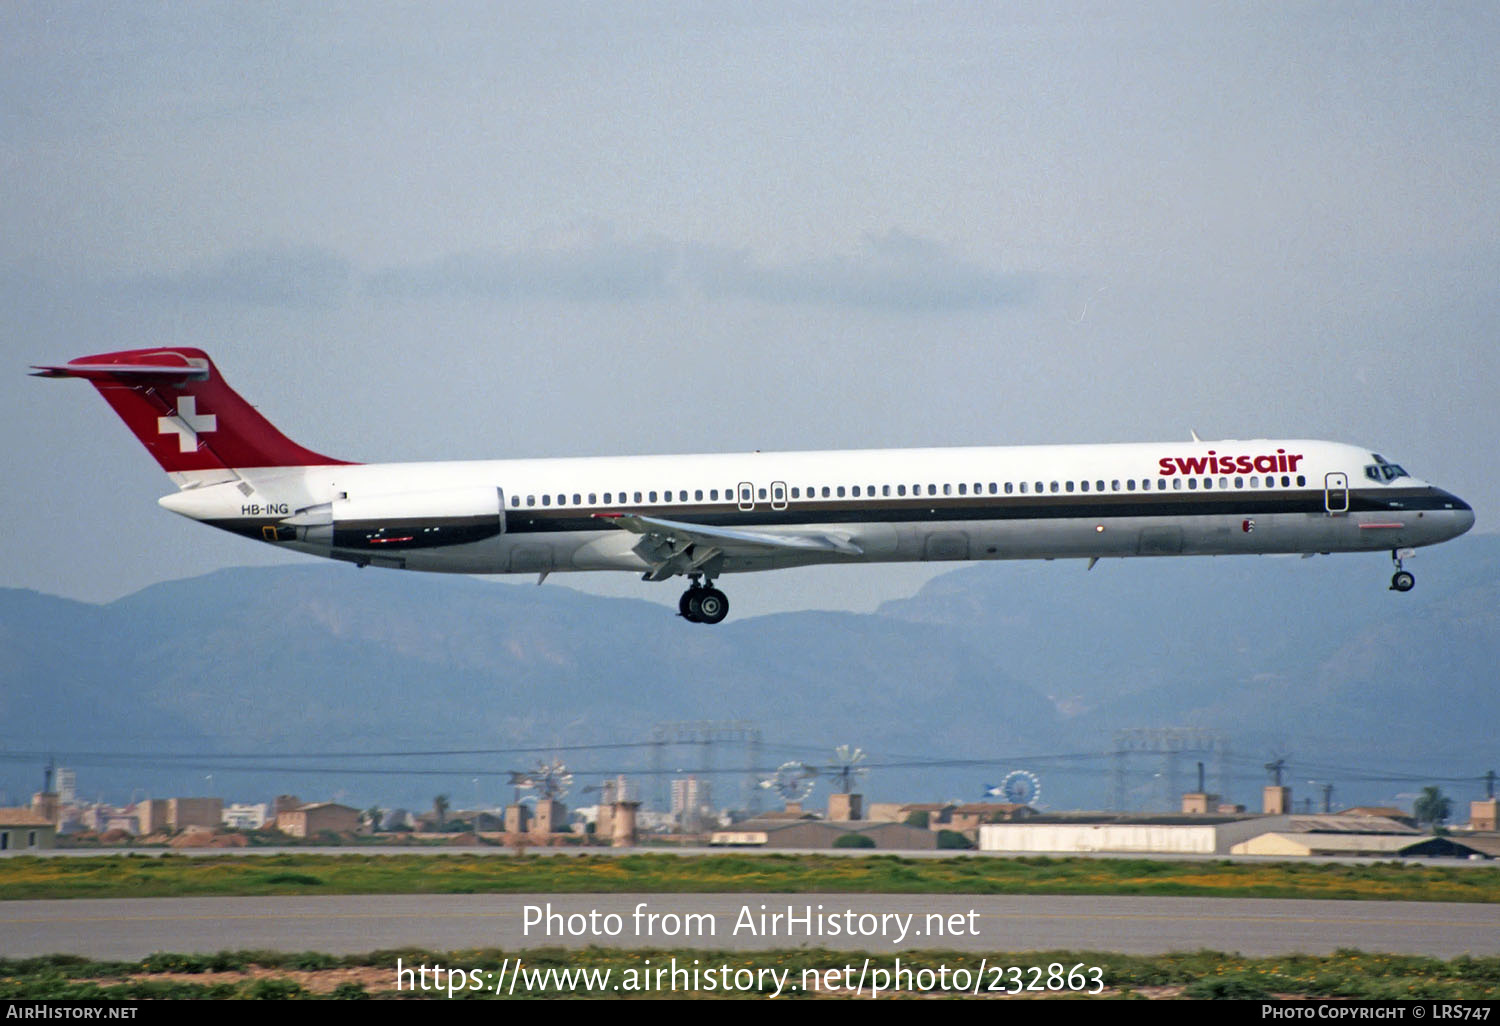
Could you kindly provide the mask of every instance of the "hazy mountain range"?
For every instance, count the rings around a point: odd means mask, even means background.
[[[1383,556],[1103,561],[964,565],[873,614],[799,612],[691,626],[655,603],[588,596],[565,587],[397,573],[331,564],[226,571],[150,587],[104,606],[0,589],[0,786],[14,803],[40,786],[45,751],[77,769],[81,793],[122,802],[133,794],[218,794],[229,800],[263,800],[277,793],[423,807],[441,791],[458,807],[509,800],[503,771],[527,768],[548,752],[493,751],[550,745],[576,772],[574,805],[593,801],[583,787],[614,771],[632,773],[648,801],[658,792],[651,771],[735,770],[714,776],[720,803],[739,802],[752,750],[738,741],[650,748],[652,726],[666,721],[747,719],[760,728],[757,773],[794,758],[824,765],[837,744],[861,745],[872,769],[860,786],[870,800],[975,799],[1012,769],[1036,771],[1050,807],[1102,807],[1110,800],[1111,730],[1155,726],[1217,727],[1228,736],[1226,795],[1254,807],[1269,757],[1283,755],[1299,799],[1331,782],[1336,804],[1387,802],[1435,781],[1462,803],[1481,794],[1473,779],[1500,763],[1495,724],[1500,721],[1500,537],[1472,535],[1411,560],[1419,587],[1405,596],[1386,590],[1391,568]],[[1193,753],[1182,754],[1173,780],[1162,757],[1130,758],[1127,803],[1139,808],[1192,784]]]

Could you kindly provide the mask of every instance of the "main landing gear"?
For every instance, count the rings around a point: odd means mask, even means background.
[[[723,592],[713,587],[710,580],[706,586],[700,583],[697,575],[693,575],[691,585],[679,600],[679,614],[691,623],[718,624],[728,615],[728,599]]]
[[[1403,550],[1392,550],[1392,560],[1396,570],[1391,580],[1390,590],[1401,592],[1408,592],[1414,587],[1415,581],[1414,575],[1403,569]],[[1404,550],[1406,555],[1410,555],[1412,550]]]

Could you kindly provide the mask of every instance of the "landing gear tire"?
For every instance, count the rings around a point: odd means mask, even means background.
[[[679,598],[679,615],[693,623],[718,624],[728,615],[728,600],[724,593],[715,588],[703,586],[695,583]]]
[[[708,624],[717,624],[727,617],[728,609],[728,600],[724,593],[715,588],[706,588],[701,590],[696,600],[690,600],[690,607],[696,603],[696,622]]]
[[[1404,593],[1410,591],[1414,586],[1415,582],[1414,575],[1407,571],[1399,570],[1392,576],[1390,590]]]

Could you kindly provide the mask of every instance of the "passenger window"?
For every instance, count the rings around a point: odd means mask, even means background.
[[[519,496],[513,494],[511,498],[511,505],[513,508],[519,506],[520,501]]]
[[[1222,476],[1219,480],[1218,487],[1221,489],[1227,489],[1229,486],[1228,479]]]
[[[1021,494],[1028,494],[1028,482],[1022,481],[1019,486]]]
[[[1306,480],[1304,476],[1300,475],[1297,478],[1297,483],[1299,487],[1305,486]]]
[[[526,505],[529,507],[534,507],[536,503],[534,495],[528,495],[526,498]]]
[[[649,494],[649,501],[652,503],[656,503],[658,494],[656,491],[650,491]]]
[[[845,486],[838,486],[836,489],[837,496],[841,498],[845,496]]]
[[[550,498],[552,497],[548,494],[544,494],[542,497],[542,506],[551,506]]]
[[[589,493],[589,505],[597,505],[597,493]]]
[[[1242,489],[1244,486],[1244,479],[1241,477],[1236,477],[1234,480],[1234,487],[1237,489]]]
[[[767,499],[767,491],[765,487],[759,488],[757,493],[760,500],[763,501]]]
[[[796,487],[792,487],[790,491],[791,498],[796,499],[800,498],[800,488]]]
[[[1118,492],[1121,488],[1120,481],[1117,479],[1111,481],[1111,491]]]
[[[1089,492],[1089,482],[1085,480],[1080,483],[1081,491],[1085,492]]]
[[[952,494],[952,484],[945,483],[942,488],[942,491],[945,496]]]
[[[903,484],[897,486],[897,494],[904,497],[906,494],[906,486]]]
[[[1127,491],[1134,491],[1136,487],[1136,483],[1135,479],[1127,479],[1126,483],[1126,487]]]
[[[695,501],[703,501],[703,491],[700,489],[696,489],[694,493]]]
[[[989,482],[989,493],[992,495],[998,494],[998,482]],[[1009,493],[1010,491],[1009,483],[1007,483],[1006,492]]]
[[[1065,483],[1065,491],[1069,493],[1074,492],[1075,488],[1075,483],[1070,480]]]
[[[1283,476],[1281,480],[1282,487],[1290,487],[1290,480],[1289,476]]]
[[[891,486],[888,484],[882,486],[882,496],[889,497],[891,493]]]
[[[1096,482],[1096,491],[1100,492],[1104,491],[1104,483],[1101,479]]]
[[[1260,478],[1256,477],[1249,477],[1248,482],[1250,488],[1255,489],[1259,487]]]
[[[1174,490],[1181,490],[1182,486],[1182,478],[1173,478],[1172,482],[1172,486]]]
[[[967,485],[964,483],[960,483],[958,486],[958,494],[962,496],[967,494]]]
[[[930,496],[935,496],[937,493],[937,489],[935,484],[928,483],[927,488],[927,494]]]
[[[1167,487],[1165,479],[1157,479],[1157,490],[1166,490]],[[1180,479],[1177,479],[1179,484],[1180,486]]]
[[[638,491],[634,493],[634,497],[633,501],[636,503],[642,503],[642,493]]]
[[[1013,486],[1011,482],[1006,482],[1004,488],[1005,494],[1013,494]]]
[[[821,491],[821,495],[826,498],[830,496],[830,488],[827,486],[822,486]]]
[[[581,495],[576,493],[572,496],[573,505],[582,505]]]

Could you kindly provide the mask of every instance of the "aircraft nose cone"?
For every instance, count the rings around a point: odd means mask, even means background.
[[[1475,517],[1472,507],[1466,502],[1457,496],[1442,490],[1437,490],[1439,495],[1444,500],[1446,518],[1453,528],[1452,537],[1456,537],[1468,531],[1474,525]]]

